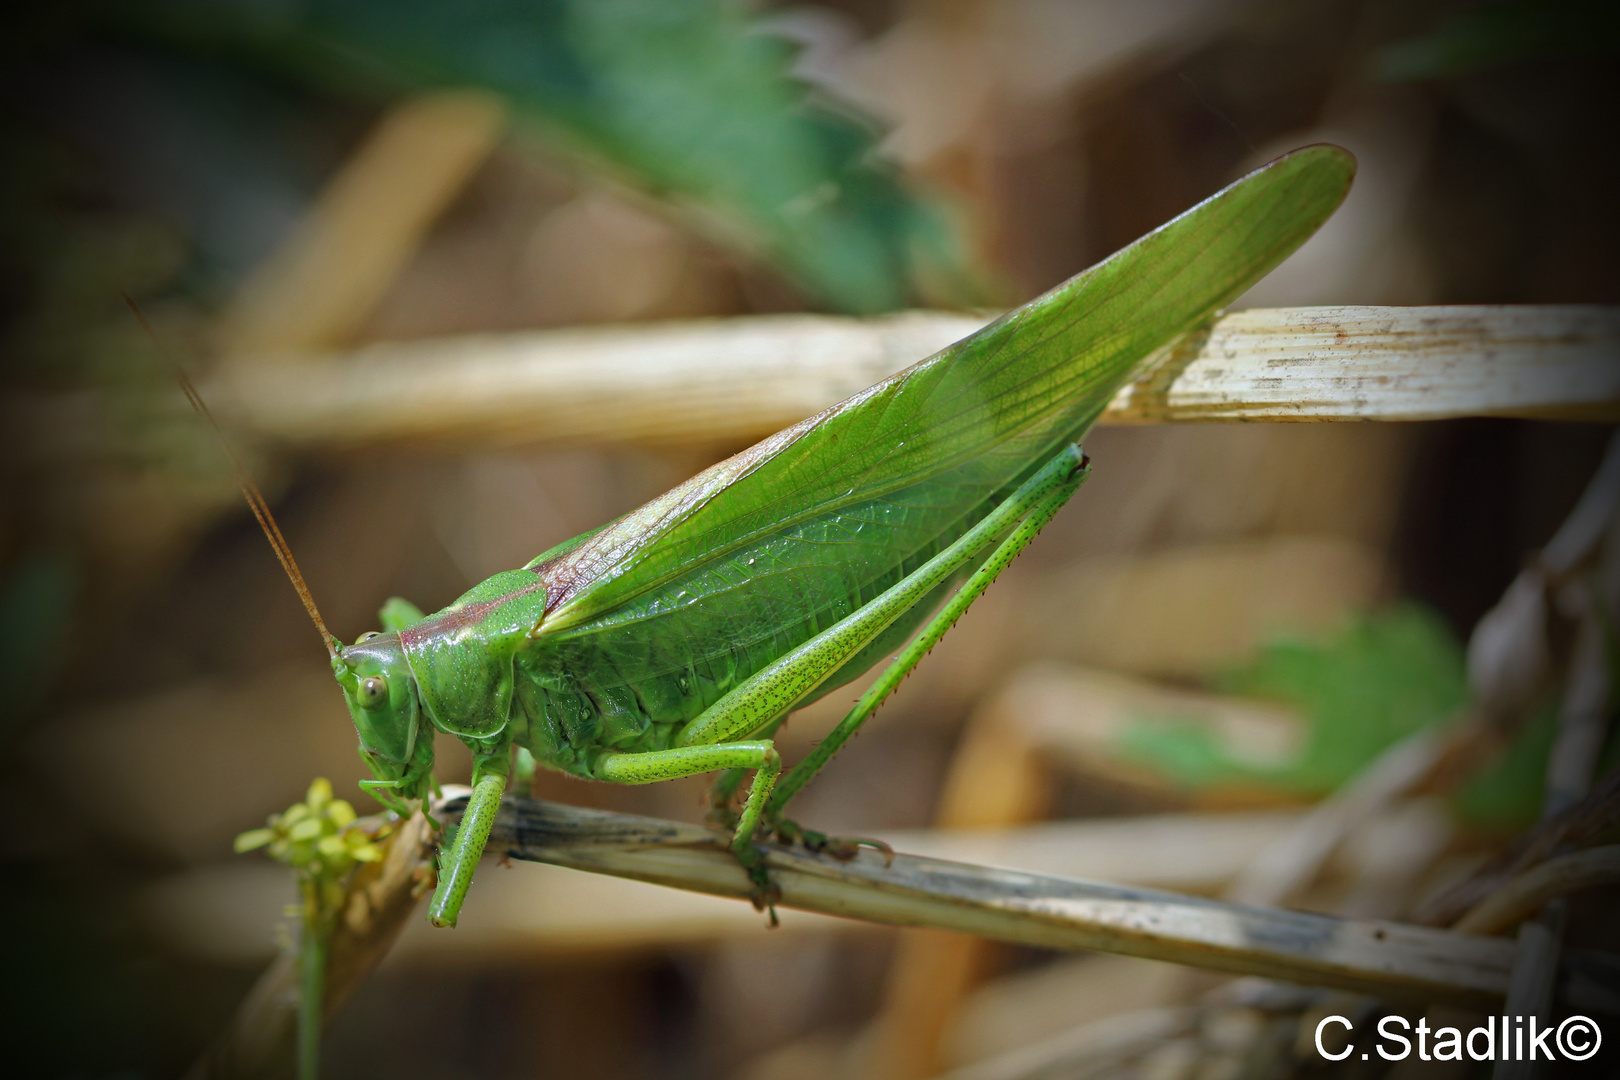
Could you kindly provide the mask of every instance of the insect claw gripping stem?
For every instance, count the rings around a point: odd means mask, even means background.
[[[770,879],[762,853],[749,844],[750,854],[745,858],[740,852],[736,852],[739,860],[743,864],[754,887],[749,898],[756,911],[768,912],[770,927],[774,929],[781,925],[775,906],[782,898],[781,888]]]
[[[894,849],[887,843],[879,839],[867,837],[849,837],[845,838],[831,838],[831,846],[829,852],[834,857],[845,861],[855,858],[860,848],[866,847],[876,851],[884,858],[886,868],[892,868],[895,855]]]
[[[782,767],[781,759],[773,747],[768,747],[755,774],[744,808],[737,821],[732,843],[732,850],[747,872],[754,887],[750,898],[757,910],[768,910],[772,928],[780,925],[775,906],[781,895],[780,887],[769,879],[762,852],[753,844],[753,837],[761,821],[767,800]]]
[[[770,827],[779,841],[790,845],[796,842],[813,854],[825,854],[842,861],[847,861],[856,857],[861,847],[868,847],[880,853],[884,857],[886,867],[892,867],[895,852],[892,847],[882,840],[866,837],[833,837],[814,830],[809,830],[788,819],[779,819]]]

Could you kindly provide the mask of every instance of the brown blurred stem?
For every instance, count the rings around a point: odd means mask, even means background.
[[[1547,767],[1544,818],[1550,820],[1579,804],[1591,789],[1592,775],[1607,726],[1610,687],[1607,640],[1595,603],[1585,613],[1578,628],[1574,655],[1560,712],[1560,724]],[[1548,1022],[1568,908],[1568,899],[1559,895],[1519,925],[1517,953],[1504,1009],[1507,1015],[1535,1015]],[[1541,1071],[1533,1061],[1498,1061],[1492,1075],[1495,1080],[1527,1080]]]
[[[1562,856],[1543,863],[1514,878],[1477,905],[1454,925],[1457,931],[1481,934],[1496,934],[1511,929],[1550,901],[1580,890],[1620,883],[1620,845],[1609,845]]]
[[[1541,864],[1561,850],[1581,849],[1620,836],[1620,770],[1611,773],[1583,800],[1525,834],[1474,874],[1426,903],[1416,915],[1415,921],[1437,926],[1452,926],[1466,913],[1514,879]]]
[[[432,831],[419,813],[382,842],[386,850],[383,860],[359,866],[348,886],[343,911],[332,932],[324,974],[321,1011],[328,1022],[388,951],[411,915],[424,884]],[[296,955],[285,952],[263,973],[233,1017],[230,1026],[187,1074],[188,1080],[285,1080],[294,1076],[298,1038],[299,964]]]

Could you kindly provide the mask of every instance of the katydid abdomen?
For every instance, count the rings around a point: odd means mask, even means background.
[[[531,687],[518,695],[527,729],[516,736],[541,764],[591,778],[598,750],[639,751],[669,748],[684,726],[765,665],[839,622],[910,574],[983,517],[1022,476],[984,478],[982,460],[940,478],[793,525],[698,566],[606,614],[540,639],[516,657],[517,676]],[[952,586],[972,569],[971,561],[799,700],[802,706],[853,680],[911,636]],[[1054,448],[1083,425],[1067,416]],[[545,582],[549,566],[543,562],[534,569]],[[1032,472],[1045,455],[1026,463]]]

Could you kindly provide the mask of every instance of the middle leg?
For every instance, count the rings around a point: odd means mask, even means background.
[[[753,902],[760,910],[770,907],[774,925],[774,891],[765,872],[763,857],[751,842],[782,766],[781,759],[770,739],[673,748],[659,751],[610,753],[601,758],[593,771],[598,780],[628,784],[652,783],[720,770],[756,769],[753,784],[733,832],[732,851],[745,868],[754,886]]]

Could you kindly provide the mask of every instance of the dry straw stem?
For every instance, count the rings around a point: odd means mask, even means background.
[[[285,446],[311,448],[423,438],[475,444],[634,440],[715,443],[761,437],[837,402],[979,328],[985,316],[913,311],[876,319],[787,315],[477,336],[375,344],[347,353],[241,353],[221,364],[203,393],[251,433]],[[1322,307],[1244,311],[1224,316],[1159,357],[1142,378],[1122,391],[1102,421],[1131,423],[1195,420],[1411,420],[1478,415],[1620,419],[1620,309],[1596,307]]]
[[[527,865],[512,873],[481,873],[456,933],[444,934],[425,925],[409,927],[393,950],[403,961],[422,966],[471,962],[531,963],[589,952],[664,949],[758,935],[761,922],[749,906],[724,899],[542,865]],[[881,834],[898,849],[952,861],[1017,867],[1052,876],[1085,878],[1207,895],[1217,892],[1246,862],[1299,817],[1290,809],[1069,820],[1005,829],[921,829]],[[268,958],[267,917],[286,898],[287,878],[279,866],[245,858],[227,865],[192,868],[152,885],[139,904],[144,929],[177,954],[205,963],[232,966]],[[773,936],[819,935],[860,929],[851,923],[798,914]]]
[[[1242,311],[1224,317],[1174,348],[1166,360],[1118,396],[1108,417],[1122,421],[1253,420],[1290,421],[1421,420],[1480,415],[1599,420],[1620,418],[1620,308],[1569,306],[1446,306],[1442,307],[1325,307]]]
[[[1508,941],[1398,924],[1258,908],[1156,891],[1077,881],[905,855],[886,865],[882,856],[866,850],[847,862],[769,844],[765,855],[772,879],[781,889],[780,906],[894,925],[931,927],[1041,948],[1108,951],[1240,974],[1353,990],[1391,999],[1493,1008],[1504,994],[1515,949]],[[723,896],[747,897],[751,884],[728,849],[727,837],[697,826],[510,797],[502,806],[489,852]]]

